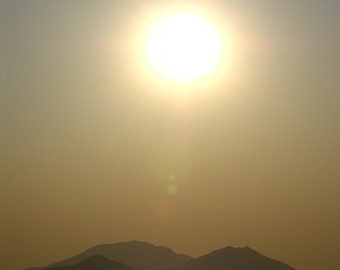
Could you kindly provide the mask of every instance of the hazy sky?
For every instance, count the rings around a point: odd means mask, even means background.
[[[230,36],[234,49],[229,70],[219,83],[185,95],[172,92],[164,86],[144,80],[131,51],[146,12],[161,7],[162,1],[67,1],[10,0],[1,2],[1,193],[1,269],[18,270],[31,266],[42,266],[70,256],[96,244],[136,239],[171,247],[178,252],[196,256],[230,245],[237,246],[248,245],[263,254],[282,261],[300,270],[333,270],[339,268],[340,212],[340,5],[338,0],[279,1],[267,0],[237,1],[190,1],[218,11],[217,17]]]

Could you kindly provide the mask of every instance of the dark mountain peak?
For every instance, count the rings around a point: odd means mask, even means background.
[[[244,247],[237,247],[227,246],[227,247],[213,251],[196,259],[183,263],[174,268],[173,270],[223,270],[227,269],[238,270],[294,270],[294,269],[285,264],[262,255],[248,246]]]
[[[125,245],[137,248],[138,248],[157,249],[161,251],[170,253],[175,254],[176,254],[173,250],[167,247],[163,246],[154,245],[144,241],[132,240],[133,241],[123,242],[120,243],[125,244]]]
[[[92,249],[98,249],[105,248],[115,245],[113,246],[121,247],[140,248],[146,248],[148,249],[159,248],[173,252],[170,248],[167,247],[154,245],[144,241],[135,240],[131,240],[131,241],[124,242],[110,243],[106,243],[97,245],[91,248]]]
[[[87,250],[77,255],[50,265],[46,270],[147,270],[226,270],[293,270],[295,269],[283,263],[265,256],[256,251],[248,246],[242,247],[236,247],[228,246],[211,252],[196,259],[190,258],[189,256],[177,254],[169,248],[162,246],[157,246],[146,242],[133,240],[128,242],[122,242],[111,244],[101,244]]]
[[[65,260],[50,265],[49,267],[68,266],[74,265],[89,257],[96,255],[100,255],[112,260],[120,262],[134,269],[143,270],[158,270],[164,268],[171,267],[175,265],[193,259],[188,256],[177,254],[169,248],[160,246],[156,246],[146,242],[133,240],[128,242],[108,243],[95,246],[79,254]]]
[[[133,269],[119,262],[112,260],[100,255],[94,255],[89,257],[88,257],[76,264],[71,266],[59,266],[53,267],[43,268],[43,270],[133,270]]]
[[[72,267],[70,267],[71,269],[82,270],[131,270],[133,269],[119,262],[114,261],[100,255],[93,255],[93,256],[86,258],[77,264]]]
[[[237,247],[227,246],[227,247],[216,250],[215,250],[204,256],[228,256],[228,255],[232,256],[239,255],[252,255],[257,256],[255,255],[260,255],[258,252],[248,246],[242,247]]]
[[[163,257],[171,256],[172,257],[176,256],[187,257],[188,259],[192,259],[186,255],[177,254],[171,249],[167,247],[154,245],[144,241],[133,240],[127,242],[109,243],[101,244],[94,247],[88,250],[92,253],[97,254],[105,254],[109,251],[115,250],[117,252],[129,253],[131,257],[132,256],[138,256],[143,253],[148,254],[155,255]]]

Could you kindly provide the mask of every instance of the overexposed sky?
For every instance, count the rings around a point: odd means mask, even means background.
[[[230,37],[233,48],[232,60],[225,75],[217,83],[183,95],[171,91],[168,86],[144,79],[134,54],[138,35],[147,13],[162,7],[163,1],[31,1],[3,0],[1,4],[1,96],[2,173],[1,182],[1,266],[7,270],[18,270],[32,266],[42,266],[77,253],[96,244],[136,239],[171,247],[178,252],[196,256],[230,245],[237,246],[247,245],[268,256],[282,261],[300,270],[336,269],[340,264],[338,250],[340,219],[340,152],[339,1],[189,1],[194,5],[210,8]]]

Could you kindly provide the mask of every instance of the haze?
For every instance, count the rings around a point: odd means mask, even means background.
[[[182,94],[170,91],[168,86],[144,77],[141,64],[135,58],[135,40],[145,15],[170,2],[156,1],[32,1],[4,0],[1,4],[1,199],[1,246],[0,269],[17,270],[32,266],[43,266],[68,257],[97,244],[137,239],[171,247],[177,252],[196,257],[219,247],[248,245],[262,253],[285,262],[299,270],[336,270],[340,264],[339,244],[340,236],[340,153],[339,0],[310,1],[190,1],[194,5],[200,5],[214,13],[233,40],[234,49],[231,65],[217,83],[204,85],[199,91]]]

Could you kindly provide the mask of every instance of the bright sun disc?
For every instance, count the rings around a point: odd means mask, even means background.
[[[217,33],[209,22],[203,17],[195,14],[187,13],[178,13],[162,19],[155,24],[151,31],[147,41],[147,55],[153,70],[166,79],[177,82],[189,82],[206,76],[212,73],[216,68],[218,63],[220,51],[220,41]]]

